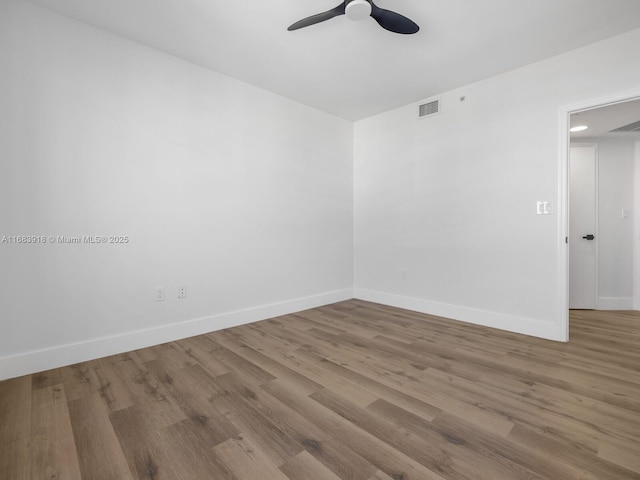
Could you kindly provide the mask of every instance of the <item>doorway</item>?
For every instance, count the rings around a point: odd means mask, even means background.
[[[640,91],[635,94],[561,110],[561,202],[563,206],[560,219],[566,247],[561,258],[561,282],[564,292],[566,340],[568,340],[569,308],[609,310],[632,310],[640,300],[632,285],[640,279],[640,247],[634,243],[634,232],[640,232],[640,204],[634,209],[640,194]],[[595,194],[581,199],[574,191],[574,181],[595,186]],[[572,156],[580,159],[584,171],[576,172],[581,168],[572,164]],[[586,209],[578,208],[584,215],[574,212],[581,201],[587,205]],[[579,131],[569,132],[570,127],[589,127]],[[572,180],[572,169],[580,177]],[[604,181],[598,182],[599,174],[604,174]],[[593,212],[589,211],[590,206],[594,206]],[[577,218],[588,216],[588,220]],[[582,220],[588,223],[580,226]]]

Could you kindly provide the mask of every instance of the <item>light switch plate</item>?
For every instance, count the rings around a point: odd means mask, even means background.
[[[536,211],[538,215],[548,215],[553,213],[552,206],[552,202],[548,201],[537,201],[537,209]]]

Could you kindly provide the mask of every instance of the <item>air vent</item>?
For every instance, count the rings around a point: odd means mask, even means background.
[[[439,100],[435,100],[421,105],[419,107],[419,117],[431,116],[439,113]]]
[[[636,121],[636,122],[630,124],[613,130],[610,132],[640,132],[640,121]]]

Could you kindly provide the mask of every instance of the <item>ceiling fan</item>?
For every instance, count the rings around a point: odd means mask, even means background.
[[[303,19],[295,23],[288,27],[289,32],[295,30],[322,22],[341,15],[346,15],[353,20],[360,20],[370,16],[376,20],[380,26],[389,31],[401,34],[413,34],[419,31],[419,26],[411,20],[404,16],[392,11],[380,8],[374,4],[373,0],[345,0],[343,3],[332,9]]]

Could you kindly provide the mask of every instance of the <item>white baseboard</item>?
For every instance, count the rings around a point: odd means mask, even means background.
[[[262,320],[351,299],[353,295],[353,289],[345,289],[258,307],[229,312],[183,322],[159,326],[154,328],[128,332],[118,335],[90,339],[84,342],[55,346],[40,350],[26,352],[0,358],[0,380],[21,376],[138,349]]]
[[[597,299],[596,306],[597,310],[632,310],[634,305],[633,298],[629,297],[601,297]]]
[[[537,320],[523,317],[499,313],[421,299],[382,292],[356,288],[354,294],[355,298],[441,317],[513,332],[556,341],[564,341],[558,323]]]

